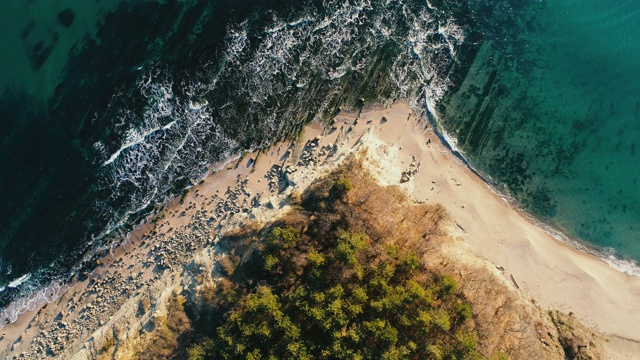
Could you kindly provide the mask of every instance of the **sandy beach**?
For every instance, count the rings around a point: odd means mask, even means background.
[[[397,103],[392,106],[367,109],[361,113],[339,113],[333,126],[324,129],[318,123],[307,126],[299,139],[274,145],[267,150],[248,154],[224,165],[200,184],[193,186],[183,199],[174,199],[146,224],[129,234],[127,240],[102,260],[86,281],[71,283],[67,292],[55,301],[22,315],[17,322],[5,326],[0,332],[0,357],[11,359],[67,358],[80,359],[93,358],[109,339],[123,341],[134,336],[155,315],[162,312],[164,300],[175,290],[192,289],[198,286],[198,275],[213,268],[222,251],[216,245],[217,239],[227,231],[248,221],[267,222],[286,211],[290,192],[304,190],[313,180],[337,167],[350,154],[366,151],[365,165],[382,185],[398,185],[416,202],[440,203],[445,207],[455,225],[451,235],[456,241],[451,255],[462,261],[476,261],[497,271],[523,296],[544,309],[556,309],[572,313],[586,324],[609,336],[610,353],[620,352],[616,358],[633,358],[634,351],[640,358],[640,278],[617,271],[602,260],[573,248],[557,240],[497,194],[446,147],[423,121],[419,121],[406,104]]]

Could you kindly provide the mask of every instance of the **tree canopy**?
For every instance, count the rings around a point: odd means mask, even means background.
[[[362,230],[361,219],[355,222],[347,219],[358,217],[342,205],[349,202],[349,193],[354,187],[351,181],[340,176],[324,185],[324,196],[321,189],[310,195],[327,202],[323,205],[315,200],[313,207],[303,207],[262,233],[258,256],[252,256],[234,269],[232,279],[251,279],[243,284],[218,288],[216,306],[205,337],[189,349],[189,359],[477,359],[482,358],[476,347],[476,336],[473,331],[471,307],[458,291],[456,280],[452,276],[436,274],[428,269],[421,259],[425,255],[415,241],[398,243],[397,239],[381,238],[377,231],[373,237]]]

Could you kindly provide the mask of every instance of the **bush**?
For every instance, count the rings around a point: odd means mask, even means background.
[[[294,247],[297,243],[300,237],[300,231],[290,226],[283,227],[275,227],[271,232],[267,238],[267,244],[275,248],[279,248],[288,249]]]
[[[333,185],[331,189],[331,194],[334,196],[341,198],[348,192],[353,189],[353,185],[351,181],[347,178],[341,178],[337,180],[336,180]]]
[[[446,332],[450,330],[451,328],[451,323],[449,315],[444,311],[441,310],[436,312],[433,315],[433,323],[440,329]]]
[[[365,247],[365,235],[361,233],[351,234],[341,229],[338,233],[338,237],[337,246],[334,252],[335,257],[339,260],[348,265],[354,266],[354,265],[358,264],[357,257],[357,252]]]
[[[459,343],[459,348],[457,351],[458,354],[463,356],[469,353],[475,352],[477,347],[477,343],[475,337],[470,333],[466,331],[461,331],[456,334],[456,338],[458,339]]]
[[[461,301],[457,301],[454,305],[454,311],[456,315],[460,321],[464,321],[472,317],[472,311],[470,306],[466,303]]]
[[[440,283],[441,293],[444,295],[449,295],[454,293],[457,291],[458,285],[457,281],[450,275],[446,274],[441,278]]]
[[[400,263],[409,271],[411,272],[417,270],[420,266],[420,260],[418,256],[415,252],[410,252],[410,253],[400,259]]]
[[[279,259],[276,256],[272,255],[267,255],[264,260],[264,269],[268,271],[271,271],[274,267],[276,265],[279,263]]]
[[[324,265],[325,261],[326,261],[325,257],[314,249],[312,249],[307,255],[307,259],[312,266],[317,267]]]

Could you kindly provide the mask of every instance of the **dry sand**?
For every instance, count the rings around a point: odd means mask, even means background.
[[[289,193],[301,191],[319,176],[338,166],[350,154],[367,148],[366,165],[383,185],[393,184],[405,189],[414,201],[443,204],[456,225],[453,236],[459,240],[455,248],[461,259],[476,255],[503,269],[502,275],[515,289],[544,308],[553,308],[574,313],[576,317],[601,331],[634,341],[616,338],[609,344],[619,352],[614,358],[632,358],[640,349],[636,341],[640,341],[640,278],[623,274],[597,258],[569,247],[546,233],[494,192],[446,148],[431,131],[416,119],[407,105],[399,103],[387,108],[374,108],[359,114],[339,113],[334,127],[323,131],[317,123],[305,128],[304,136],[293,144],[282,143],[258,154],[252,153],[237,161],[221,165],[220,170],[192,189],[182,203],[175,198],[160,212],[155,223],[150,222],[130,234],[127,241],[106,257],[86,281],[72,284],[68,292],[56,301],[27,313],[0,331],[0,357],[10,358],[21,353],[26,358],[58,357],[83,359],[93,357],[110,337],[130,338],[156,314],[161,312],[163,300],[174,290],[195,286],[195,276],[205,268],[211,268],[220,255],[215,245],[217,237],[248,220],[266,222],[286,211]]]

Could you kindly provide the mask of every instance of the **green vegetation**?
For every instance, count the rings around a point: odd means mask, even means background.
[[[338,230],[333,243],[319,243],[307,238],[302,245],[300,232],[288,224],[284,227],[275,227],[266,238],[266,248],[263,260],[265,272],[263,281],[275,279],[246,292],[231,308],[229,314],[210,339],[190,348],[189,355],[191,359],[231,359],[238,358],[269,359],[394,359],[409,358],[458,359],[478,357],[474,335],[463,327],[465,321],[471,317],[470,306],[456,293],[457,285],[454,279],[448,276],[426,280],[423,276],[417,254],[400,251],[391,254],[385,252],[364,233]]]
[[[331,189],[333,194],[339,197],[340,197],[344,196],[347,192],[353,189],[353,185],[349,179],[347,178],[339,178],[339,179],[335,181]]]
[[[231,256],[236,267],[224,266],[229,278],[199,295],[209,311],[200,311],[196,327],[198,338],[186,352],[190,360],[213,359],[470,359],[483,358],[477,349],[471,308],[460,293],[455,278],[430,271],[421,260],[426,254],[422,243],[437,231],[439,221],[443,216],[441,209],[424,205],[409,209],[398,206],[398,195],[393,191],[382,192],[373,197],[364,178],[352,180],[339,173],[319,184],[303,196],[302,207],[269,228],[240,232],[228,241],[234,254],[241,252],[245,256]],[[386,222],[373,221],[372,215],[382,216],[385,210],[395,210],[402,213]],[[261,239],[256,246],[245,239]],[[412,240],[417,234],[421,234],[420,241]]]

